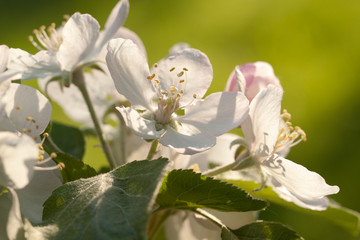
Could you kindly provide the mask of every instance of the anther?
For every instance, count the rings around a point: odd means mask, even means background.
[[[181,83],[182,83],[186,81],[184,80],[183,79],[178,82]]]
[[[170,89],[170,93],[174,94],[174,92],[175,94],[178,90],[179,89],[173,86],[171,86]]]
[[[188,71],[188,69],[184,67],[183,69],[184,71]]]
[[[54,159],[55,158],[57,158],[57,154],[54,152],[53,151],[50,155],[50,157]]]
[[[60,171],[64,169],[65,168],[65,164],[63,162],[59,162],[58,165]]]
[[[157,79],[153,80],[158,84],[161,82]]]
[[[170,69],[170,73],[171,72],[175,70],[175,67],[174,67]]]
[[[28,121],[32,121],[32,117],[28,116],[30,117],[26,117],[27,122]]]
[[[158,66],[157,62],[156,64],[155,62],[154,67],[157,68]]]
[[[147,79],[151,80],[155,77],[155,73],[151,74],[153,75],[147,77]]]
[[[197,95],[195,94],[193,94],[193,98],[196,99],[197,97]]]
[[[14,109],[19,110],[22,108],[19,106],[18,106]]]
[[[183,76],[184,72],[182,71],[178,73],[177,76],[179,77]]]

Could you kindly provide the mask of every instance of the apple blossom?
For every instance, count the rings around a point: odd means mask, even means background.
[[[293,202],[301,207],[316,210],[323,210],[327,208],[328,202],[327,195],[336,194],[339,190],[338,186],[329,186],[320,175],[312,171],[283,157],[288,152],[289,148],[306,139],[306,135],[302,129],[298,127],[293,127],[290,121],[290,114],[285,111],[281,116],[280,113],[283,90],[280,88],[271,84],[259,92],[250,103],[249,117],[245,120],[241,126],[245,136],[250,155],[254,164],[261,172],[263,184],[270,185],[278,195],[285,200]]]
[[[53,23],[47,30],[44,26],[34,32],[39,44],[35,42],[34,38],[30,36],[30,40],[40,51],[34,55],[32,55],[20,49],[11,49],[10,54],[9,69],[19,69],[22,73],[22,79],[41,78],[50,77],[48,78],[61,77],[67,87],[70,85],[73,71],[86,65],[93,64],[94,61],[97,61],[97,56],[103,48],[110,38],[111,39],[125,21],[129,8],[128,0],[120,0],[111,12],[105,25],[105,29],[100,32],[100,27],[98,22],[91,15],[76,13],[71,16],[63,27],[57,29]]]
[[[145,56],[131,40],[115,39],[109,42],[106,60],[117,90],[129,100],[131,107],[117,107],[118,111],[122,114],[126,124],[135,134],[146,139],[158,139],[161,144],[173,148],[182,153],[191,154],[208,149],[216,143],[216,136],[220,135],[239,125],[247,115],[248,102],[242,93],[229,92],[212,94],[201,100],[212,80],[212,68],[207,56],[198,50],[188,48],[172,54],[155,65],[150,72]]]

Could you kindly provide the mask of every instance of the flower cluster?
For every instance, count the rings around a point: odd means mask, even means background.
[[[55,153],[42,147],[49,133],[44,133],[50,121],[52,107],[48,99],[36,89],[13,81],[37,78],[40,87],[50,99],[57,102],[68,116],[96,134],[111,168],[116,168],[132,161],[142,159],[152,160],[159,156],[168,157],[171,169],[192,169],[207,176],[215,176],[230,180],[254,181],[261,185],[254,192],[270,186],[280,198],[304,208],[315,210],[326,210],[329,204],[328,195],[339,193],[339,187],[328,185],[320,175],[285,158],[292,147],[306,140],[306,134],[301,128],[292,124],[290,112],[281,109],[283,89],[270,64],[263,62],[248,63],[235,67],[228,80],[225,91],[206,94],[213,78],[213,68],[206,54],[183,43],[173,46],[168,56],[149,66],[145,49],[139,37],[132,31],[123,27],[129,11],[129,0],[120,0],[109,15],[104,30],[100,31],[100,25],[91,15],[78,13],[65,17],[66,21],[60,28],[53,24],[47,28],[43,26],[36,30],[29,40],[39,51],[33,55],[23,50],[0,45],[0,200],[7,204],[2,213],[0,239],[15,239],[24,229],[24,218],[35,224],[41,223],[44,202],[54,190],[68,180],[62,179],[59,169],[76,167],[57,161]],[[199,213],[178,211],[165,221],[165,231],[169,239],[220,239],[221,229]],[[257,212],[239,213],[223,213],[219,211],[207,211],[229,226],[236,228],[256,220]],[[240,127],[244,136],[232,134],[230,130]],[[55,148],[59,153],[67,152]]]

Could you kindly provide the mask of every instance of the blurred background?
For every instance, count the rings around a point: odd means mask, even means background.
[[[269,1],[253,0],[184,0],[180,1],[142,0],[130,0],[130,12],[125,26],[136,32],[142,38],[148,53],[149,64],[152,64],[165,56],[172,45],[179,42],[186,42],[207,54],[214,68],[214,81],[208,92],[222,91],[225,86],[228,76],[235,66],[260,60],[269,62],[273,67],[285,91],[283,105],[293,116],[293,123],[302,127],[308,135],[308,141],[293,148],[288,158],[322,175],[330,185],[338,185],[341,189],[339,194],[331,197],[346,207],[359,211],[360,184],[360,93],[360,0],[341,0],[294,0],[290,1],[276,0]],[[64,14],[72,14],[77,11],[91,14],[103,26],[116,0],[99,1],[95,0],[0,0],[0,43],[15,48],[21,48],[32,53],[37,51],[27,39],[34,29],[42,25],[48,26],[53,22],[60,24]],[[338,227],[323,219],[289,210],[273,205],[261,217],[281,222],[293,228],[306,239],[357,239]],[[96,140],[89,138],[85,160],[98,169],[103,163],[101,151],[96,146]],[[75,126],[62,112],[60,108],[55,108],[53,118]],[[30,85],[36,85],[35,81],[30,81]]]

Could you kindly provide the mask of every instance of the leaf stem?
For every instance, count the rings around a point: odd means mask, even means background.
[[[249,158],[249,153],[248,151],[244,151],[239,155],[235,161],[229,164],[223,165],[209,170],[202,173],[203,175],[212,176],[218,175],[224,172],[231,170],[237,166],[242,162],[248,158]]]
[[[206,211],[202,209],[196,208],[198,209],[193,210],[194,212],[203,216],[208,219],[212,222],[214,223],[221,228],[228,228],[220,221],[222,220],[220,220],[213,215]]]
[[[147,160],[152,160],[153,157],[156,153],[158,145],[158,139],[154,139],[156,140],[153,140],[151,147],[150,146],[149,152],[147,156]]]
[[[100,141],[103,150],[109,164],[110,168],[114,168],[115,165],[116,167],[116,163],[114,159],[109,145],[106,141],[103,134],[99,121],[97,117],[93,106],[85,84],[83,73],[81,70],[80,70],[73,72],[73,77],[72,82],[73,82],[75,86],[77,86],[81,93],[84,99],[87,106],[93,122],[94,124],[95,130]]]

